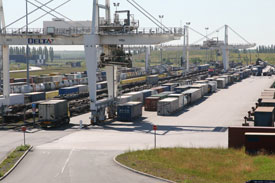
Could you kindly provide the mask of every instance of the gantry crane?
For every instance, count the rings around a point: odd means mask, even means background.
[[[28,31],[20,29],[6,29],[4,19],[4,14],[2,0],[0,0],[1,9],[0,10],[1,22],[0,43],[2,51],[1,57],[3,61],[3,69],[4,91],[5,105],[9,104],[10,87],[9,74],[9,45],[52,45],[84,45],[86,64],[88,76],[89,91],[90,97],[91,121],[94,123],[105,120],[105,112],[107,107],[111,117],[114,113],[115,107],[115,101],[118,95],[117,88],[117,67],[121,65],[126,66],[131,66],[131,60],[130,55],[123,52],[123,45],[155,45],[174,40],[178,40],[182,36],[182,32],[172,28],[171,31],[163,31],[159,33],[144,30],[140,31],[138,22],[131,18],[129,10],[116,12],[114,21],[111,20],[110,0],[106,0],[104,5],[98,3],[98,0],[93,0],[93,15],[91,32],[85,31],[81,32],[81,31],[65,33],[67,31],[53,30]],[[96,90],[96,74],[98,67],[105,67],[107,75],[108,89],[108,99],[97,101]],[[118,14],[127,12],[127,20],[119,21]],[[100,17],[100,11],[105,11],[105,17]]]

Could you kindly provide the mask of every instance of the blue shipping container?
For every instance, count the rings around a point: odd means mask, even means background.
[[[171,91],[169,87],[170,86],[161,86],[163,89],[163,91]]]
[[[118,105],[117,111],[118,119],[118,120],[123,121],[133,121],[133,120],[138,118],[142,116],[142,103],[140,102],[127,102],[129,103]]]
[[[59,95],[65,95],[74,94],[78,94],[79,92],[79,87],[67,87],[59,89]]]

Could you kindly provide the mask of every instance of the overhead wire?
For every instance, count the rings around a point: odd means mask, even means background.
[[[47,5],[53,1],[55,0],[51,0],[49,1],[44,4],[40,6],[40,8],[38,8],[37,8],[30,12],[28,14],[21,17],[13,22],[2,28],[2,30],[7,29],[5,28],[9,27],[14,24],[23,19],[27,16],[30,15],[40,9],[42,7],[46,6]]]
[[[126,1],[129,3],[141,13],[146,17],[153,23],[158,27],[162,29],[160,25],[157,23],[151,18],[147,15],[145,14],[147,13],[145,13],[139,8],[134,4],[128,0]]]

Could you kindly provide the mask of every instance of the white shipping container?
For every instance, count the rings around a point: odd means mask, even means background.
[[[225,88],[226,87],[226,83],[224,78],[218,78],[217,81],[217,87],[221,89]]]
[[[224,75],[219,77],[220,78],[224,78],[225,80],[225,85],[228,85],[229,81],[229,77],[227,75]]]
[[[211,93],[213,93],[217,91],[217,81],[210,81],[209,84],[211,88]]]
[[[52,76],[51,79],[52,82],[61,82],[63,80],[63,76]]]
[[[24,94],[10,94],[10,99],[8,103],[6,103],[3,97],[3,95],[0,96],[0,103],[1,107],[3,105],[23,105],[24,103]]]
[[[139,102],[143,103],[143,93],[141,92],[131,92],[124,95],[127,96],[131,96],[131,101]]]
[[[9,105],[17,105],[24,104],[24,94],[10,94],[10,100]]]
[[[125,95],[118,97],[118,104],[123,104],[127,103],[131,101],[131,96],[123,96]]]
[[[167,99],[160,100],[158,103],[157,110],[157,114],[163,116],[167,116],[172,114],[178,111],[179,109],[179,103],[178,98],[165,98]]]
[[[183,94],[188,95],[189,95],[191,101],[189,102],[193,103],[202,98],[202,94],[200,89],[190,89],[184,92],[183,93]]]
[[[88,93],[88,86],[86,85],[77,85],[74,87],[78,87],[79,89],[79,93]]]
[[[179,109],[182,109],[184,106],[184,94],[171,94],[167,97],[172,98],[176,98],[180,99],[178,100],[179,104]]]

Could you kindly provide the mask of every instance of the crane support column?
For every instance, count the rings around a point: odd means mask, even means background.
[[[10,77],[9,73],[10,69],[9,60],[9,46],[7,45],[2,45],[1,48],[2,46],[2,51],[3,67],[3,93],[5,100],[5,105],[9,105],[10,101],[9,103],[10,97]]]
[[[97,48],[97,44],[95,44],[99,42],[99,36],[95,35],[85,35],[84,38],[85,52],[86,64],[88,76],[89,90],[90,98],[91,102],[91,106],[90,106],[92,114],[91,119],[95,124],[97,121],[97,108],[96,103],[97,99],[96,86],[96,76],[98,61]]]

